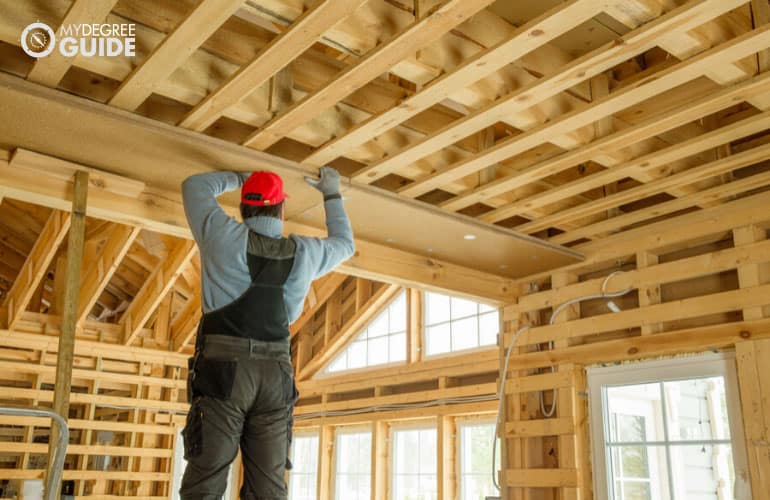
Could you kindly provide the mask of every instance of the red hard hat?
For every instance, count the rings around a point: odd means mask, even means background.
[[[283,191],[283,182],[280,176],[274,173],[265,171],[261,171],[252,173],[242,186],[241,202],[248,205],[263,206],[276,205],[288,197]]]

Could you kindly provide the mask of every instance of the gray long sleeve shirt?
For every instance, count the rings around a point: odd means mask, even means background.
[[[242,223],[227,215],[216,200],[217,195],[242,187],[243,175],[232,172],[213,172],[190,176],[182,184],[184,208],[188,222],[200,250],[202,279],[202,305],[204,314],[226,306],[246,292],[251,283],[246,254],[249,230],[273,238],[281,238],[283,231],[283,221],[272,217],[255,217],[247,219]],[[337,198],[324,202],[328,238],[318,238],[293,235],[288,236],[297,243],[293,266],[284,288],[284,299],[288,309],[290,321],[294,322],[301,314],[304,301],[312,281],[328,272],[354,254],[354,246],[352,230],[341,199]]]

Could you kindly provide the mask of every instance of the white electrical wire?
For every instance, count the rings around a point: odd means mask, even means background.
[[[506,354],[500,387],[498,393],[499,402],[496,423],[495,434],[493,438],[493,445],[492,470],[493,482],[498,491],[501,491],[497,481],[496,466],[496,448],[500,427],[502,412],[504,385],[508,370],[508,365],[512,350],[521,334],[525,331],[530,328],[528,324],[516,331]],[[607,285],[612,277],[624,271],[615,271],[607,276],[603,282],[601,288],[601,293],[584,296],[571,299],[559,305],[552,313],[549,321],[549,325],[553,325],[557,317],[563,310],[571,305],[587,300],[598,299],[609,299],[619,297],[625,295],[633,290],[632,286],[617,292],[606,292]],[[540,410],[546,418],[552,417],[555,413],[557,404],[556,389],[553,389],[553,395],[551,407],[546,410],[543,390],[539,394]],[[549,349],[553,349],[553,341],[549,341],[548,344]],[[551,372],[555,371],[555,366],[551,366]],[[617,306],[611,310],[616,313]],[[539,344],[536,349],[540,350]]]

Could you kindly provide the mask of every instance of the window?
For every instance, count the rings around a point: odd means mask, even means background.
[[[490,306],[472,301],[430,292],[425,292],[424,297],[425,313],[424,318],[426,355],[434,355],[496,344],[499,330],[499,317],[497,309]]]
[[[289,492],[289,500],[316,500],[318,449],[318,443],[319,439],[317,434],[298,434],[293,437],[291,459],[293,467],[290,473]]]
[[[340,429],[337,433],[336,441],[335,484],[335,499],[340,500],[369,500],[371,488],[371,432],[367,429]]]
[[[437,496],[437,432],[435,428],[408,428],[404,429],[393,429],[393,457],[392,500],[435,500]]]
[[[746,470],[733,356],[710,355],[683,359],[632,364],[589,370],[592,424],[594,440],[594,459],[597,498],[620,500],[682,500],[687,499],[710,500],[734,499],[734,490],[748,487],[736,472]]]
[[[347,348],[329,365],[327,372],[334,372],[377,365],[406,360],[406,337],[407,321],[406,292],[401,292],[388,306],[384,311],[377,315]]]
[[[494,421],[487,422],[477,421],[476,422],[460,423],[459,428],[459,488],[461,500],[484,500],[486,496],[498,496],[498,492],[494,486],[492,476],[492,440],[494,436],[495,428]],[[499,446],[497,452],[497,466],[500,466]]]

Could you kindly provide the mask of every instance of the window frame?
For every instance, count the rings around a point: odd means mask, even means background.
[[[617,386],[658,383],[712,377],[724,377],[731,444],[736,481],[749,475],[735,356],[733,352],[701,354],[688,357],[627,363],[614,366],[605,366],[589,367],[587,371],[589,406],[589,423],[590,427],[593,471],[594,493],[597,500],[609,500],[609,470],[608,463],[611,458],[606,441],[609,423],[604,418],[606,403],[604,388]],[[669,482],[671,481],[671,464],[667,463]],[[672,441],[668,439],[664,443],[674,444],[680,441]],[[746,489],[750,488],[748,481],[745,481]]]
[[[433,453],[436,459],[436,489],[438,492],[438,483],[439,479],[438,470],[438,441],[440,438],[438,434],[438,424],[434,421],[418,421],[405,423],[394,422],[389,427],[388,453],[389,457],[388,463],[389,469],[388,478],[387,499],[392,500],[394,497],[395,488],[396,464],[395,441],[395,433],[400,431],[421,430],[433,430],[436,434],[436,448]]]
[[[456,497],[461,500],[462,496],[463,480],[462,461],[462,427],[466,426],[470,427],[486,425],[490,425],[493,429],[493,435],[496,422],[494,415],[486,416],[468,416],[456,419],[454,431],[455,435],[455,452],[456,489]],[[499,444],[497,448],[499,454],[501,449]],[[501,467],[500,460],[496,466]]]
[[[339,448],[339,439],[341,435],[360,434],[364,434],[368,433],[370,437],[370,448],[374,447],[374,433],[371,425],[357,425],[355,426],[336,427],[334,433],[334,444],[332,461],[331,466],[331,477],[330,500],[336,500],[337,495]],[[374,485],[372,481],[373,477],[372,470],[372,458],[370,452],[369,465],[370,487],[370,494]]]
[[[498,348],[500,333],[502,330],[502,308],[492,304],[462,297],[426,290],[422,290],[420,294],[421,308],[421,317],[419,323],[421,343],[422,347],[423,359],[439,359],[445,357],[475,353]],[[455,350],[451,349],[451,323],[475,317],[477,325],[477,339],[480,343],[480,320],[482,315],[494,314],[495,312],[498,316],[498,332],[496,336],[496,342],[492,344],[477,345],[473,347]],[[427,323],[428,319],[428,304],[427,293],[449,297],[450,301],[450,316],[448,320],[430,324]],[[444,324],[450,325],[450,351],[432,354],[428,350],[428,328]],[[477,311],[474,315],[451,319],[451,298],[466,300],[477,303]],[[492,308],[494,311],[479,312],[478,308],[479,304]]]
[[[297,439],[306,438],[316,438],[318,442],[317,444],[319,453],[316,454],[315,463],[315,475],[316,481],[315,492],[317,497],[318,491],[318,483],[320,464],[320,446],[321,442],[320,429],[309,430],[305,429],[306,430],[293,431],[292,446],[290,451],[290,455],[293,454]],[[296,472],[293,468],[289,473],[287,488],[287,498],[291,500],[291,491],[292,475]],[[295,460],[291,461],[295,464]]]

